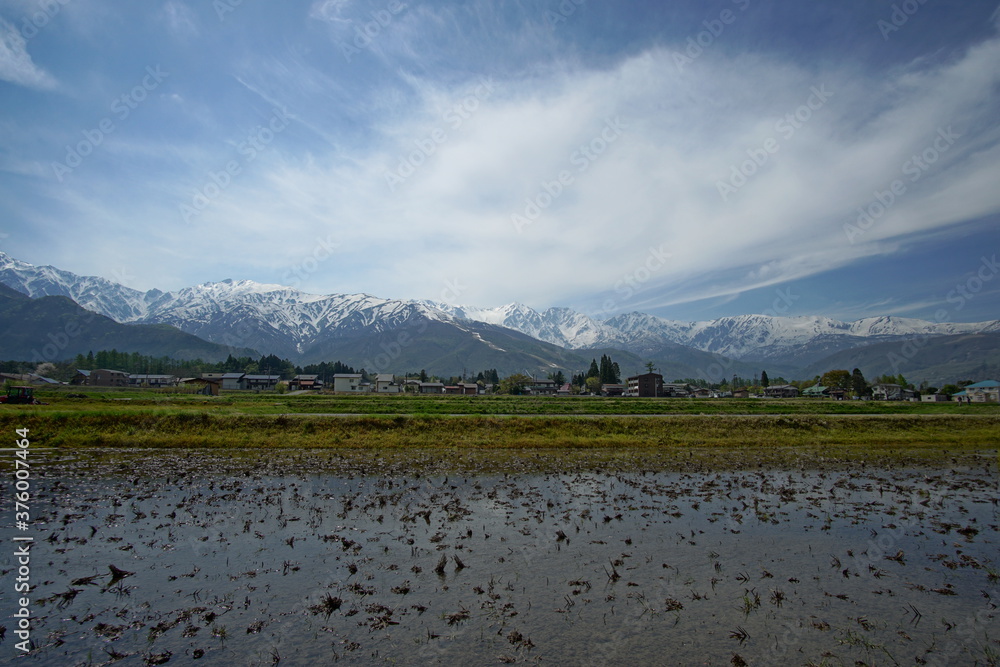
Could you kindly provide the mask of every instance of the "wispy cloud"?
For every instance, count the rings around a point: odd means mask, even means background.
[[[335,22],[339,22],[350,21],[343,17],[346,10],[351,3],[351,0],[322,0],[314,3],[310,9],[310,18],[324,21]]]
[[[279,11],[245,2],[223,25],[204,7],[173,0],[156,6],[175,36],[194,36],[210,45],[211,55],[190,64],[174,38],[156,43],[171,74],[170,105],[145,104],[104,141],[97,156],[58,192],[34,188],[53,220],[73,216],[81,245],[119,229],[121,247],[155,244],[173,257],[169,276],[129,269],[145,284],[175,289],[196,280],[249,276],[274,283],[322,237],[348,250],[309,274],[301,287],[316,292],[366,292],[395,297],[434,298],[455,275],[464,275],[462,301],[487,305],[518,300],[541,307],[612,298],[619,309],[660,309],[709,300],[727,300],[883,257],[902,262],[911,240],[933,234],[946,238],[969,221],[1000,214],[1000,124],[1000,39],[980,33],[952,49],[915,49],[886,67],[846,52],[836,59],[769,49],[768,37],[785,29],[748,14],[683,69],[674,57],[703,26],[703,7],[694,1],[673,16],[683,26],[635,41],[631,33],[650,24],[643,14],[586,2],[560,25],[546,25],[546,2],[399,3],[328,0]],[[67,132],[50,118],[48,145],[33,160],[48,165],[107,112],[101,96]],[[177,209],[235,160],[239,168],[190,224]],[[242,146],[277,108],[293,121],[248,160]],[[933,16],[930,6],[887,42],[871,22],[872,49],[920,43],[918,21]],[[652,247],[671,255],[627,300],[618,289],[624,276],[640,274]],[[35,88],[55,85],[4,25],[7,53],[22,53],[22,71],[36,74]],[[210,31],[236,29],[253,31],[231,48]],[[132,72],[107,78],[126,92],[136,84]],[[17,129],[36,127],[27,114],[18,118]],[[344,44],[362,51],[345,58]]]
[[[0,17],[0,79],[19,85],[31,88],[47,90],[57,87],[57,81],[47,72],[35,64],[27,50],[27,44],[25,39],[18,28]]]
[[[858,78],[855,72],[809,70],[762,58],[737,62],[709,55],[699,61],[697,74],[678,74],[666,50],[652,49],[606,71],[570,68],[539,77],[506,79],[455,128],[448,121],[448,110],[474,94],[476,78],[447,85],[409,77],[407,85],[417,98],[406,117],[373,118],[369,129],[376,139],[351,151],[281,160],[280,171],[261,175],[268,183],[242,201],[248,216],[280,206],[308,227],[324,220],[363,251],[401,257],[411,247],[438,246],[432,268],[400,281],[393,291],[426,294],[455,265],[545,266],[547,279],[539,283],[534,273],[513,271],[501,282],[482,280],[469,290],[469,297],[490,303],[527,293],[549,303],[591,292],[610,291],[644,243],[666,243],[676,258],[658,279],[649,306],[729,295],[820,273],[887,250],[885,243],[1000,210],[1000,192],[986,184],[1000,169],[997,130],[990,124],[1000,44],[996,39],[978,45],[954,63],[936,66],[916,62],[889,80]],[[844,223],[903,173],[908,159],[932,146],[939,130],[948,126],[963,136],[950,153],[941,153],[891,209],[854,244],[844,234]],[[716,184],[772,135],[781,141],[780,150],[730,202],[720,200]],[[517,234],[510,217],[564,171],[571,172],[573,183],[525,232]],[[806,103],[814,87],[826,85],[832,98],[792,133],[779,124]],[[628,127],[619,141],[591,160],[581,158],[588,146],[601,147],[601,127],[615,117]],[[385,175],[408,161],[419,164],[395,192],[387,188]],[[740,268],[728,282],[688,290],[721,266]],[[758,93],[759,81],[769,81],[766,100]]]
[[[163,5],[161,12],[162,16],[170,30],[174,34],[183,37],[188,37],[197,36],[200,32],[198,25],[198,19],[195,13],[185,4],[176,0],[171,0]]]

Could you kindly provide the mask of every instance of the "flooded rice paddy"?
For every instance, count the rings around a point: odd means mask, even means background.
[[[476,472],[438,469],[427,461],[379,466],[337,459],[230,459],[221,454],[140,452],[110,456],[86,453],[48,455],[34,505],[32,654],[13,660],[11,618],[0,651],[2,659],[25,665],[175,664],[240,665],[387,664],[742,665],[996,665],[1000,659],[1000,565],[997,461],[995,451],[948,466],[848,464],[718,470],[592,465],[480,467]],[[10,610],[13,570],[4,560],[0,606]]]

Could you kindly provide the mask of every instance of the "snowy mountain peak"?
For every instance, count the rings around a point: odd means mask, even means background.
[[[83,277],[49,266],[37,267],[0,252],[0,282],[33,297],[56,295],[69,297],[84,307],[124,323],[167,323],[214,342],[293,355],[321,344],[328,346],[339,337],[388,332],[418,317],[462,327],[463,320],[509,328],[542,341],[570,349],[619,348],[642,356],[661,354],[678,345],[738,359],[751,360],[805,355],[802,350],[836,350],[871,342],[917,336],[962,334],[1000,331],[1000,320],[980,323],[935,323],[916,319],[882,316],[844,322],[821,316],[782,317],[752,314],[695,322],[674,321],[639,312],[626,313],[601,321],[568,308],[554,307],[540,312],[517,301],[493,308],[379,298],[368,294],[307,294],[291,286],[227,279],[170,292],[134,290],[100,277]]]

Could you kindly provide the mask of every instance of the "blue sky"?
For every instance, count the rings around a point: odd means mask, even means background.
[[[87,0],[0,0],[0,249],[19,259],[112,279],[139,289],[174,289],[232,277],[287,284],[315,293],[356,293],[487,306],[519,301],[535,307],[570,306],[601,317],[637,309],[676,319],[704,319],[752,312],[856,318],[886,314],[965,322],[1000,318],[1000,283],[995,262],[1000,214],[1000,31],[997,2],[691,0],[667,3],[558,0],[419,2],[372,0],[145,2]]]

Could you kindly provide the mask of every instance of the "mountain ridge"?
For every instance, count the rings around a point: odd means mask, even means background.
[[[243,348],[231,348],[206,341],[166,324],[131,325],[119,323],[103,315],[83,308],[70,298],[63,296],[45,296],[32,298],[5,285],[0,285],[0,338],[5,356],[34,363],[63,360],[93,351],[114,349],[123,352],[191,359],[200,358],[206,361],[221,361],[231,354],[238,356],[249,354],[256,355],[256,351]]]
[[[712,382],[739,372],[751,374],[765,366],[773,374],[789,374],[839,352],[872,344],[938,336],[968,335],[1000,332],[1000,320],[976,323],[936,323],[918,319],[877,316],[846,322],[823,316],[738,315],[707,321],[677,321],[639,312],[623,313],[602,321],[566,307],[553,307],[539,311],[517,302],[490,308],[447,304],[426,300],[385,299],[368,294],[311,294],[284,285],[228,279],[167,292],[156,289],[143,292],[100,277],[81,276],[50,266],[37,267],[0,252],[0,282],[29,296],[64,296],[115,321],[130,324],[168,324],[209,341],[232,347],[261,349],[295,360],[310,360],[342,350],[369,350],[365,337],[392,341],[392,334],[419,323],[441,323],[433,330],[464,350],[466,336],[497,354],[524,352],[523,361],[540,356],[539,372],[564,356],[556,348],[579,352],[601,349],[618,349],[642,359],[678,364],[678,370],[700,371]],[[482,326],[503,328],[551,346],[541,353],[524,339],[500,335],[507,342],[495,344]],[[413,357],[419,348],[409,348],[407,357]]]

